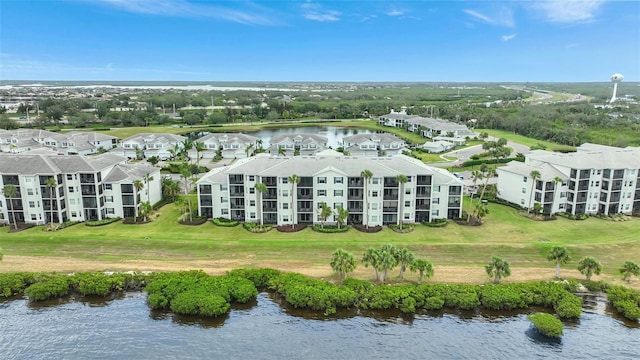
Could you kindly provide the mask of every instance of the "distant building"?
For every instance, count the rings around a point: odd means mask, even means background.
[[[181,151],[184,145],[183,143],[187,138],[180,135],[165,133],[140,133],[122,140],[119,145],[119,150],[124,157],[131,158],[136,158],[136,152],[139,151],[144,158],[155,156],[162,160],[166,160],[171,158]]]
[[[358,134],[346,137],[343,138],[343,147],[351,156],[362,156],[373,157],[399,155],[406,149],[406,143],[401,139],[393,135],[385,133],[378,134],[374,133],[372,134]]]
[[[415,115],[407,115],[405,111],[395,112],[392,110],[390,114],[380,116],[378,123],[384,126],[403,128],[409,131],[419,134],[424,137],[434,139],[438,137],[442,137],[454,140],[449,142],[463,142],[467,137],[472,138],[478,135],[469,129],[466,125],[454,123],[443,119],[425,118]]]
[[[419,146],[423,149],[429,152],[430,153],[441,153],[448,150],[452,149],[454,146],[454,144],[450,142],[446,141],[435,141],[431,142],[427,142]]]
[[[613,214],[622,213],[627,214],[640,212],[640,147],[617,148],[608,146],[587,143],[577,148],[577,152],[564,154],[540,150],[535,150],[525,156],[525,163],[513,162],[497,169],[498,177],[498,192],[500,198],[526,208],[533,208],[535,203],[540,203],[544,213],[566,212],[572,214]],[[538,171],[541,177],[532,184],[531,171]]]
[[[215,157],[216,151],[220,151],[221,156],[224,158],[243,158],[247,156],[247,150],[249,150],[249,155],[259,147],[261,146],[261,139],[253,136],[240,133],[212,133],[195,140],[203,143],[206,150],[200,154],[201,157],[207,159],[211,159]],[[190,157],[196,159],[196,152],[193,148],[189,153]]]
[[[328,140],[326,137],[310,134],[286,134],[271,138],[270,141],[269,153],[273,155],[277,155],[280,153],[280,149],[283,149],[286,155],[292,155],[296,154],[303,155],[312,155],[328,148],[327,144]]]
[[[213,169],[197,182],[199,214],[210,218],[221,217],[240,221],[257,222],[280,225],[293,224],[311,224],[321,222],[318,210],[324,203],[335,210],[327,221],[334,224],[337,220],[336,209],[343,208],[349,211],[348,223],[373,225],[396,224],[401,220],[406,223],[426,222],[442,218],[454,219],[461,216],[462,206],[463,183],[448,171],[426,165],[420,161],[403,155],[376,158],[352,156],[347,156],[328,150],[314,156],[271,156],[263,154],[237,161],[231,165]],[[266,184],[267,192],[259,193],[255,187],[259,183]],[[396,177],[402,173],[409,181],[404,184],[399,184]],[[372,177],[368,179],[362,178],[361,173],[365,169],[371,171]],[[298,184],[291,183],[288,178],[295,174],[301,179]]]
[[[4,154],[0,155],[0,189],[9,184],[16,186],[18,194],[10,199],[5,193],[0,192],[0,221],[6,223],[13,222],[13,215],[18,222],[41,224],[50,222],[53,215],[53,222],[99,220],[111,217],[131,217],[135,212],[135,207],[142,201],[158,202],[162,198],[160,169],[138,164],[128,165],[123,157],[110,153],[88,157],[73,155],[50,155]],[[133,180],[142,180],[146,174],[153,178],[137,195],[133,185]],[[46,184],[51,177],[55,180],[56,186],[52,194]],[[134,196],[139,197],[134,202]]]
[[[33,129],[20,129],[11,131],[0,130],[0,152],[19,153],[44,147],[52,149],[58,154],[67,155],[79,154],[80,155],[88,155],[111,150],[117,143],[117,138],[112,136],[93,132],[66,132],[62,133]]]

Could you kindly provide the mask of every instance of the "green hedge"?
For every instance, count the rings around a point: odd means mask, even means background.
[[[318,224],[314,224],[312,227],[313,230],[317,232],[326,233],[342,233],[348,231],[349,227],[345,225],[344,225],[339,228],[337,226],[331,225],[326,225],[322,226]]]
[[[512,157],[514,158],[494,159],[469,160],[463,162],[461,167],[465,167],[478,166],[484,164],[490,165],[491,164],[504,164],[509,162],[514,161],[524,162],[524,158],[520,157]]]
[[[640,320],[640,291],[636,291],[622,286],[610,286],[607,290],[607,297],[617,312],[626,318],[635,321]]]
[[[230,220],[225,218],[220,218],[222,217],[218,218],[213,218],[212,220],[213,224],[218,225],[216,226],[230,227],[234,227],[240,224],[239,223],[239,222],[234,220]]]
[[[440,227],[444,227],[448,225],[448,220],[445,218],[437,218],[439,219],[435,219],[430,222],[423,222],[422,224],[426,226],[435,228]]]
[[[563,333],[563,325],[561,321],[554,316],[550,314],[542,313],[534,313],[536,314],[529,315],[528,318],[534,325],[539,332],[547,336],[552,337],[560,337]]]
[[[85,225],[88,226],[92,227],[101,226],[107,225],[121,220],[121,218],[117,217],[113,218],[106,218],[101,220],[93,221],[89,221],[85,222]]]

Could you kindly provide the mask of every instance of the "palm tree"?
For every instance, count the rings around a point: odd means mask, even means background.
[[[368,183],[374,174],[369,170],[365,169],[366,170],[362,170],[360,175],[363,179],[364,186],[363,203],[363,224],[364,224],[367,229],[368,227],[368,200],[367,202],[368,196]]]
[[[50,197],[50,205],[51,217],[50,223],[53,224],[54,220],[54,202],[55,188],[57,187],[57,183],[55,177],[51,177],[47,179],[45,183],[45,187],[48,188]]]
[[[196,163],[199,168],[199,163],[201,158],[201,154],[206,150],[206,147],[204,143],[199,141],[197,141],[193,143],[193,146],[196,152]]]
[[[153,210],[153,206],[148,201],[144,201],[140,203],[140,209],[139,211],[141,215],[145,219],[142,221],[146,222],[147,221],[147,217],[150,215]]]
[[[300,183],[301,179],[298,175],[294,174],[288,177],[288,181],[291,185],[291,199],[292,221],[292,230],[297,223],[297,214],[296,210],[297,206],[297,187]]]
[[[578,269],[582,274],[586,276],[587,281],[590,281],[593,274],[599,275],[602,271],[602,267],[601,263],[592,257],[586,256],[579,261]]]
[[[150,202],[150,193],[149,182],[155,180],[153,179],[155,178],[148,173],[143,176],[143,179],[145,186],[147,194],[147,202]]]
[[[180,193],[181,189],[180,190],[180,185],[178,181],[175,181],[169,178],[163,178],[162,182],[163,192],[163,196],[168,197],[170,197],[174,202],[176,199],[176,195]]]
[[[183,163],[181,166],[180,170],[180,174],[183,179],[184,183],[184,186],[185,196],[187,199],[188,206],[189,216],[190,221],[192,221],[192,212],[190,192],[190,185],[189,178],[192,174],[188,163]]]
[[[368,248],[363,255],[361,262],[367,267],[371,265],[374,271],[375,279],[379,281],[379,274],[378,270],[380,262],[380,250],[373,248]]]
[[[332,255],[330,265],[333,270],[339,275],[340,280],[343,280],[347,278],[348,273],[353,271],[356,267],[355,258],[353,254],[342,249],[337,249]]]
[[[384,282],[388,277],[388,272],[394,268],[398,264],[397,260],[391,252],[383,249],[380,253],[379,262],[379,266],[381,271],[379,271],[380,277],[379,281]]]
[[[399,186],[399,212],[397,224],[399,225],[400,229],[401,232],[403,228],[404,198],[404,187],[408,180],[407,176],[403,175],[404,174],[401,174],[397,175],[396,180],[398,182]]]
[[[395,255],[396,258],[399,263],[400,267],[399,278],[403,280],[403,276],[404,272],[409,265],[413,262],[414,258],[414,254],[406,248],[402,248],[397,251]]]
[[[567,248],[559,246],[553,246],[547,255],[547,260],[556,262],[556,279],[560,279],[560,265],[565,264],[571,259],[570,254]]]
[[[559,189],[560,185],[563,181],[563,179],[557,176],[553,179],[554,185],[554,204],[556,200],[557,190]]]
[[[193,141],[189,139],[185,139],[182,143],[182,148],[180,152],[182,157],[185,159],[188,158],[188,151],[192,149],[193,149]],[[176,146],[178,145],[177,143]]]
[[[430,261],[423,259],[416,259],[409,264],[410,271],[414,272],[419,271],[419,277],[418,284],[421,284],[423,277],[425,276],[428,278],[434,275],[434,270],[433,265]]]
[[[474,189],[474,193],[477,194],[477,182],[482,180],[484,177],[484,175],[482,171],[477,170],[473,170],[471,173],[471,177],[473,184]]]
[[[138,206],[137,202],[138,192],[143,189],[144,185],[144,184],[141,180],[137,179],[133,181],[133,186],[135,190],[134,197],[134,222],[136,222],[138,215]]]
[[[533,196],[535,187],[536,180],[540,178],[541,175],[539,171],[535,170],[534,170],[530,172],[530,177],[532,181],[530,197],[530,202],[529,200],[527,212],[530,213],[531,208],[532,208],[531,204],[533,200]]]
[[[18,190],[16,186],[12,184],[6,184],[3,188],[3,192],[6,199],[6,202],[11,205],[9,210],[12,214],[14,229],[18,230],[17,229],[17,223],[15,217],[15,213],[13,210],[13,204],[10,198],[15,198],[18,194]]]
[[[262,206],[262,195],[266,192],[268,191],[266,184],[262,183],[258,183],[254,186],[258,195],[258,216],[260,220],[260,224],[261,228],[263,225]]]
[[[319,213],[320,217],[322,220],[321,224],[321,228],[323,228],[325,223],[327,219],[333,212],[332,208],[327,205],[326,202],[322,202],[321,205]]]
[[[482,223],[482,218],[489,214],[489,209],[486,204],[482,203],[483,202],[479,202],[475,204],[473,213],[474,213],[475,218],[477,219],[479,223]],[[469,216],[467,222],[469,222]]]
[[[493,283],[498,284],[501,278],[506,277],[511,275],[510,267],[509,262],[501,258],[493,256],[491,262],[484,267],[486,271],[489,276],[493,277]]]
[[[344,207],[339,207],[337,210],[337,220],[338,228],[341,228],[342,225],[345,224],[347,219],[349,215],[349,211],[348,210],[343,208]]]
[[[623,276],[623,280],[629,282],[632,275],[636,276],[640,276],[640,266],[637,264],[631,261],[626,261],[619,270],[619,271]],[[1,252],[0,254],[0,261],[1,259]]]
[[[245,154],[247,158],[250,156],[251,152],[251,150],[254,146],[253,142],[252,144],[249,144],[245,149]]]
[[[283,146],[279,146],[278,149],[278,156],[286,156],[286,151],[284,147]]]

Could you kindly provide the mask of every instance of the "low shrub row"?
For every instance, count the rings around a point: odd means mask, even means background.
[[[277,230],[280,232],[287,232],[285,233],[297,232],[305,229],[308,226],[305,224],[296,224],[294,225],[285,225],[277,226]]]
[[[154,211],[156,211],[168,204],[170,204],[174,202],[174,200],[168,197],[164,197],[159,201],[154,204],[153,205],[152,207]]]
[[[368,233],[374,233],[378,232],[382,230],[382,226],[368,226],[368,227],[362,224],[355,224],[351,225],[353,228],[361,232]]]
[[[93,221],[89,221],[85,222],[85,225],[88,226],[92,227],[101,226],[107,225],[118,221],[122,219],[118,217],[113,217],[115,218],[106,218],[101,220]]]
[[[626,318],[635,321],[640,320],[640,292],[621,286],[615,286],[609,285],[606,291],[608,299],[616,310],[619,313]]]
[[[221,218],[213,218],[212,220],[213,224],[218,225],[216,226],[230,227],[234,227],[240,224],[239,223],[239,222],[235,220],[232,220],[220,217]]]
[[[261,225],[257,223],[249,222],[245,222],[244,224],[243,222],[243,227],[248,231],[254,233],[264,233],[270,231],[273,227],[270,225]]]
[[[182,225],[189,225],[194,226],[201,225],[207,222],[207,218],[205,217],[195,217],[191,220],[187,219],[183,220],[182,219],[177,222]]]
[[[563,217],[570,220],[584,220],[588,218],[588,215],[584,214],[578,214],[574,215],[569,213],[563,212],[561,213],[557,213],[554,215],[558,216]]]
[[[66,221],[62,223],[48,223],[44,226],[42,230],[45,231],[58,231],[80,223],[79,221]]]
[[[343,226],[339,227],[334,225],[324,225],[314,224],[312,227],[313,230],[317,232],[324,233],[342,233],[348,231],[348,226]]]
[[[388,227],[395,232],[400,233],[408,233],[412,232],[415,228],[415,225],[411,224],[403,224],[402,227],[400,225],[394,224],[389,224]]]
[[[439,219],[435,219],[430,222],[423,222],[422,224],[426,226],[435,228],[438,227],[443,227],[447,226],[448,222],[449,221],[445,218],[437,218]]]
[[[514,158],[494,159],[490,159],[468,160],[464,162],[463,162],[461,167],[467,167],[476,166],[484,164],[490,165],[491,164],[502,164],[514,161],[524,162],[524,158],[522,157],[512,157]]]

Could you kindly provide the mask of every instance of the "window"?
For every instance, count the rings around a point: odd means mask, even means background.
[[[566,198],[567,193],[565,192],[561,192],[560,194],[560,198]]]
[[[334,190],[334,196],[338,197],[342,197],[343,195],[343,190]]]
[[[440,192],[440,185],[437,185],[433,186],[433,191],[436,192]]]
[[[74,205],[76,204],[76,200],[74,199],[69,199],[69,203],[70,205]]]
[[[601,175],[601,169],[598,169],[597,171],[597,175]]]
[[[35,202],[33,201],[29,201],[29,207],[31,208],[35,208]]]
[[[255,212],[251,212],[250,214],[250,218],[253,219],[257,218],[256,217],[256,213]]]
[[[249,189],[249,194],[255,194],[255,188],[251,187]]]
[[[526,193],[526,189],[524,186],[522,189],[522,193],[525,194]]]
[[[521,198],[520,203],[522,205],[526,204],[525,203],[525,200]]]
[[[255,200],[250,200],[249,205],[250,206],[255,206],[256,204]]]
[[[334,184],[343,184],[343,177],[334,177]]]
[[[376,221],[377,223],[377,220],[378,216],[376,215],[372,215],[371,217],[371,221],[375,223]]]
[[[108,183],[104,184],[104,190],[112,190],[112,184]]]
[[[221,203],[226,203],[228,202],[228,198],[226,197],[221,197]]]
[[[227,184],[221,184],[220,186],[220,190],[223,191],[227,191],[228,189],[228,188]]]
[[[326,177],[318,177],[318,184],[326,184]]]
[[[525,177],[527,176],[523,177],[523,182],[526,183],[527,181],[527,177]]]
[[[284,215],[283,214],[282,219],[284,222],[288,222],[289,221],[289,217],[288,215]]]
[[[72,187],[68,187],[68,191],[69,193],[73,193],[74,192],[74,188]]]
[[[221,215],[228,215],[228,209],[221,209]]]
[[[76,211],[71,211],[71,217],[77,217],[78,216]]]
[[[281,177],[281,183],[284,184],[288,184],[288,179],[287,177],[283,177],[282,179]]]
[[[439,210],[435,209],[431,211],[431,215],[434,216],[438,216],[439,214]]]
[[[106,213],[109,214],[115,214],[115,212],[114,208],[106,208]]]
[[[326,190],[317,190],[317,196],[326,196]]]
[[[282,209],[287,210],[289,209],[289,204],[287,203],[282,203]]]
[[[251,175],[249,177],[249,181],[251,182],[255,181],[255,176]]]
[[[410,195],[411,194],[411,190],[412,189],[409,188],[405,189],[405,193],[406,195]]]
[[[405,201],[404,204],[405,207],[409,207],[411,206],[411,202],[409,201]]]
[[[432,204],[439,204],[439,198],[433,198],[432,200]]]
[[[33,195],[33,189],[30,188],[28,189],[27,190],[28,195]]]
[[[378,197],[378,191],[372,191],[372,197]]]
[[[372,178],[372,184],[379,184],[379,178]]]
[[[371,209],[373,210],[377,210],[378,208],[378,203],[371,203]]]
[[[73,179],[73,175],[71,174],[67,174],[66,177],[67,180],[71,180]]]
[[[343,208],[343,203],[341,202],[337,202],[336,204],[335,202],[333,208],[337,210],[338,209]]]
[[[559,209],[564,209],[565,207],[565,205],[563,204],[559,204]],[[523,202],[524,204],[524,199]]]
[[[105,196],[105,201],[108,202],[113,202],[113,196]]]
[[[410,215],[412,214],[408,213],[405,213],[404,216],[404,220],[410,220]]]
[[[37,220],[37,218],[36,214],[31,214],[31,220]]]
[[[288,197],[288,190],[282,190],[282,196],[284,197]]]

